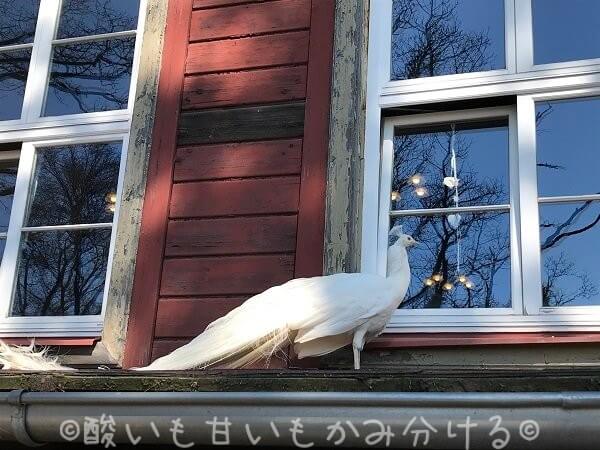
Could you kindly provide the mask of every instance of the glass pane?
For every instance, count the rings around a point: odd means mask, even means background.
[[[31,43],[33,42],[40,3],[40,0],[19,0],[18,5],[12,1],[6,1],[0,2],[0,46],[4,46]]]
[[[6,239],[2,237],[0,239],[0,262],[2,261],[3,255],[5,249],[6,243]]]
[[[92,315],[100,314],[101,311],[111,232],[110,228],[97,230],[36,232],[24,233],[22,239],[12,316],[45,316]]]
[[[407,79],[492,70],[505,68],[504,0],[394,0],[393,7],[391,69],[391,80]]]
[[[0,120],[6,120],[19,119],[21,115],[25,86],[29,68],[31,53],[29,48],[24,50],[4,51],[0,52],[0,103],[2,106],[0,109]]]
[[[119,169],[121,148],[121,142],[105,143],[81,144],[57,147],[42,148],[37,150],[37,159],[26,226],[39,226],[77,224],[102,223],[112,222],[115,203]]]
[[[95,35],[136,29],[140,0],[63,0],[57,39]]]
[[[453,140],[450,124],[421,130],[399,131],[394,140],[394,157],[392,180],[391,206],[393,210],[500,204],[507,204],[509,200],[509,183],[508,152],[509,146],[508,129],[506,125],[493,126],[499,124],[457,124]],[[455,156],[456,177],[453,170],[453,147]],[[457,188],[455,178],[459,178]]]
[[[596,0],[532,0],[533,28],[534,54],[534,64],[542,64],[596,58],[600,57],[600,3]]]
[[[135,38],[119,38],[106,40],[96,40],[67,45],[55,45],[53,52],[52,65],[44,115],[51,116],[121,109],[127,109],[132,64],[135,42]]]
[[[584,203],[540,206],[541,247],[542,255],[542,289],[543,307],[600,305],[600,273],[598,269],[597,251],[600,247],[600,202],[586,202]]]
[[[538,192],[540,196],[575,195],[600,193],[600,179],[598,175],[600,171],[600,129],[600,99],[585,99],[579,100],[545,102],[536,105],[537,129],[537,156]]]
[[[13,201],[18,165],[18,161],[0,161],[0,232],[7,232],[8,228]]]
[[[479,213],[444,216],[400,217],[391,219],[392,226],[402,225],[404,232],[412,236],[420,244],[408,250],[411,273],[411,283],[406,297],[400,308],[411,309],[436,308],[507,308],[511,306],[510,285],[510,233],[508,212]]]

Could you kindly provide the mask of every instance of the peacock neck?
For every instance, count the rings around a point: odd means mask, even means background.
[[[410,269],[407,251],[405,247],[399,243],[397,243],[388,248],[387,275],[387,280],[391,283],[394,288],[398,288],[402,293],[402,297],[403,297],[410,282]],[[398,304],[404,299],[399,297]]]
[[[396,243],[388,248],[387,273],[388,278],[402,275],[406,273],[410,273],[409,266],[408,255],[405,247],[399,243]]]

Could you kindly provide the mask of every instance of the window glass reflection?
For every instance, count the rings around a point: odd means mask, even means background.
[[[502,125],[487,129],[493,124],[456,124],[456,130],[454,134],[454,146],[450,125],[408,132],[402,131],[394,138],[394,157],[392,180],[391,206],[393,210],[466,206],[505,204],[509,202],[508,166],[508,126]],[[454,177],[452,147],[455,157],[456,177]],[[458,178],[458,199],[456,195],[456,187],[454,178]]]
[[[391,80],[395,80],[474,72],[505,68],[504,7],[504,0],[393,0]]]
[[[532,0],[534,59],[534,64],[543,64],[596,58],[600,57],[600,3],[596,0]]]
[[[0,232],[7,233],[10,217],[13,201],[18,165],[18,161],[4,161],[0,160]]]
[[[101,311],[109,248],[111,229],[97,229],[96,230],[31,232],[23,234],[12,311],[12,316],[49,316],[98,315]]]
[[[24,44],[33,42],[40,3],[40,0],[19,0],[16,2],[13,0],[0,0],[0,47],[12,45]]]
[[[49,85],[45,106],[44,115],[50,116],[122,109],[127,108],[132,65],[135,43],[135,38],[119,38],[117,39],[95,40],[72,44],[54,46]]]
[[[0,120],[9,120],[20,119],[21,115],[25,88],[29,67],[31,55],[31,49],[25,49],[23,50],[0,51],[0,101],[2,106],[0,108]]]
[[[139,0],[62,0],[62,6],[57,39],[103,34],[136,29],[139,10]]]
[[[536,104],[537,132],[537,152],[538,192],[540,196],[575,195],[600,193],[600,160],[599,156],[600,142],[600,98],[576,100],[545,102]]]
[[[597,249],[600,249],[600,202],[582,202],[582,203],[540,206],[541,247],[542,257],[542,291],[543,307],[572,306],[600,305],[600,274],[598,266]]]
[[[400,307],[407,309],[438,308],[498,308],[511,306],[510,293],[510,243],[509,212],[482,213],[441,216],[406,217],[391,218],[392,225],[402,225],[404,231],[420,243],[408,251],[411,274],[411,283],[405,300]]]
[[[120,162],[121,142],[105,143],[82,144],[38,149],[33,188],[26,225],[34,226],[103,223],[112,221],[114,204],[116,200],[116,193]]]

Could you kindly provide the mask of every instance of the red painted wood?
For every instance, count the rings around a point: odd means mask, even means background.
[[[270,287],[283,283],[293,278],[293,268],[294,260],[293,255],[250,255],[240,256],[165,259],[161,287],[161,296],[200,296],[223,295],[242,295],[259,293]]]
[[[30,345],[33,340],[36,345],[45,346],[58,346],[81,347],[91,347],[101,338],[97,337],[40,337],[32,338],[2,337],[2,341],[10,345]]]
[[[238,70],[283,65],[300,64],[306,63],[308,56],[308,31],[299,31],[272,35],[236,39],[224,40],[190,44],[187,57],[186,70],[187,74],[231,71]]]
[[[270,2],[276,0],[194,0],[193,7],[194,9],[209,8],[216,7],[229,6],[241,4],[256,3]]]
[[[152,360],[165,355],[189,342],[190,339],[162,339],[154,341]],[[267,361],[265,360],[245,367],[245,369],[278,369],[287,368],[287,362],[284,357],[279,357],[279,355],[275,355]],[[210,367],[214,369],[226,368],[224,364],[220,365],[218,364]]]
[[[325,194],[327,179],[327,166],[329,135],[329,122],[333,48],[335,0],[312,0],[307,95],[305,113],[305,129],[302,160],[302,166],[295,275],[297,277],[317,276],[323,274],[323,262],[325,219]]]
[[[600,342],[600,333],[564,332],[556,333],[544,332],[530,333],[426,333],[392,334],[381,336],[367,345],[369,349],[413,348],[486,345],[512,345],[535,344],[556,344]]]
[[[196,41],[228,38],[295,30],[308,28],[310,24],[310,0],[280,0],[272,3],[254,3],[229,7],[194,11],[192,15],[190,33],[190,41]]]
[[[174,173],[174,181],[197,181],[214,179],[285,175],[295,175],[300,173],[302,139],[297,139],[271,141],[210,145],[178,148],[176,155]]]
[[[295,251],[297,219],[296,215],[290,216],[256,217],[243,217],[216,219],[208,219],[177,221],[171,221],[168,227],[166,247],[165,256],[191,256],[228,255],[258,253],[274,253],[291,252]]]
[[[194,337],[201,333],[206,327],[210,323],[226,314],[243,303],[246,297],[237,297],[233,298],[212,298],[160,299],[158,308],[155,335],[158,338],[173,338]]]
[[[135,274],[123,367],[144,366],[150,361],[154,326],[158,301],[159,281],[161,277],[162,261],[166,232],[171,184],[172,163],[175,156],[178,118],[186,56],[186,46],[181,42],[187,42],[192,6],[192,0],[169,1],[163,53],[160,75],[151,151],[150,155]]]
[[[306,78],[307,70],[305,65],[299,66],[255,70],[231,73],[190,76],[185,78],[182,105],[185,110],[225,106],[270,103],[301,99],[305,99],[306,91]]]
[[[298,204],[299,180],[296,176],[259,179],[207,181],[175,184],[172,193],[170,214],[171,218],[186,218],[237,215],[286,213],[297,212]]]

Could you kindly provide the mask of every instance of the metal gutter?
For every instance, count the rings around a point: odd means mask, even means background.
[[[176,444],[175,439],[181,444],[194,442],[197,446],[215,444],[237,446],[316,447],[361,447],[372,446],[396,448],[477,449],[528,448],[559,449],[570,448],[585,449],[597,448],[600,441],[600,392],[532,393],[337,393],[201,392],[188,393],[154,392],[33,392],[13,391],[0,394],[0,441],[15,441],[31,446],[44,443],[82,442],[87,431],[86,439],[100,439],[107,433],[116,444]]]

